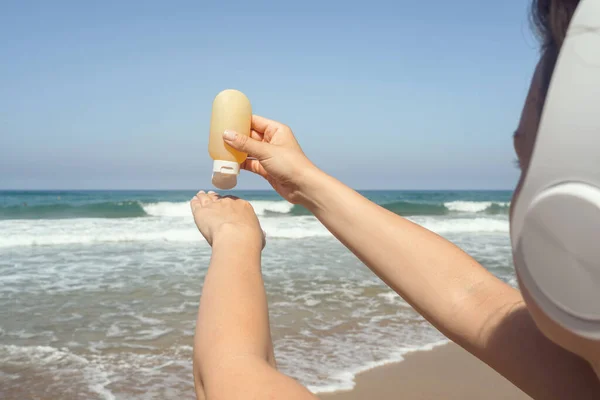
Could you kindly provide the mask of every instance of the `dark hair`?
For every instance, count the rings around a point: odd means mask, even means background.
[[[579,0],[532,0],[531,16],[532,24],[540,42],[541,46],[542,89],[542,98],[545,98],[559,53],[567,32],[570,22],[579,3]]]

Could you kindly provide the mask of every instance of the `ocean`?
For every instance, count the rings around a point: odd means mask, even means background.
[[[192,344],[197,308],[211,251],[194,226],[188,202],[194,191],[66,191],[44,192],[0,191],[0,399],[48,398],[117,399],[193,398]],[[407,352],[432,349],[447,340],[377,278],[303,208],[289,204],[271,191],[232,192],[252,203],[268,238],[263,255],[263,270],[268,297],[275,352],[279,368],[317,393],[351,388],[357,372],[402,359]],[[508,212],[512,191],[370,191],[362,193],[369,199],[441,235],[464,249],[502,280],[516,286],[509,239]]]

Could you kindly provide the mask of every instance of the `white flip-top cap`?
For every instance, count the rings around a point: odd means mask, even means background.
[[[212,181],[213,185],[219,189],[223,190],[227,190],[231,189],[235,187],[237,183],[237,176],[240,170],[240,165],[236,162],[219,160],[215,160],[213,164],[213,170]]]

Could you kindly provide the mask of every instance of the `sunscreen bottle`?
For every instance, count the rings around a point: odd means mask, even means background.
[[[223,139],[223,132],[230,129],[240,135],[250,136],[252,112],[250,101],[242,92],[232,89],[223,91],[216,96],[213,103],[210,129],[209,148],[209,155],[214,160],[213,167],[212,183],[216,187],[223,190],[233,189],[237,183],[237,176],[240,170],[240,164],[246,160],[247,154],[237,151],[225,143]]]

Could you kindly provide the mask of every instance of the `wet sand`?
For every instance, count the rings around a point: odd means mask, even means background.
[[[388,365],[364,372],[357,376],[355,387],[352,391],[318,395],[321,400],[362,400],[366,399],[389,400],[387,399],[420,400],[442,399],[449,400],[499,400],[503,399],[524,400],[530,398],[486,365],[455,344],[451,343],[437,348],[431,351],[409,353],[402,362]]]

